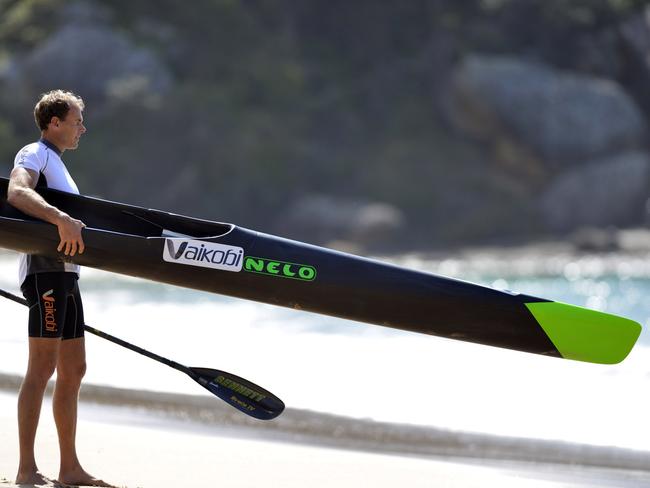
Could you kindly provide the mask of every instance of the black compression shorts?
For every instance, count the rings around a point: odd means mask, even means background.
[[[30,337],[40,337],[70,339],[84,337],[84,322],[83,307],[77,281],[78,277],[76,273],[70,272],[47,272],[28,275],[21,286],[21,290],[29,305],[29,324],[28,328]]]

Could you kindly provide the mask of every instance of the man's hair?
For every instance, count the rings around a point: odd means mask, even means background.
[[[36,124],[40,130],[46,130],[53,117],[57,117],[62,120],[64,120],[72,105],[78,106],[80,110],[84,110],[84,103],[81,98],[70,91],[58,90],[52,90],[52,91],[42,94],[34,109],[34,116]]]

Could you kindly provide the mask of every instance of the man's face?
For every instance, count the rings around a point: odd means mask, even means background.
[[[52,118],[54,133],[55,131],[57,142],[54,141],[61,150],[72,150],[78,147],[80,136],[86,132],[86,128],[83,124],[83,114],[77,105],[71,105],[70,109],[63,120],[56,118]]]

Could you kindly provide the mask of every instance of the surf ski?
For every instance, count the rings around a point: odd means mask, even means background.
[[[57,227],[23,214],[6,202],[8,179],[0,177],[0,247],[22,252],[69,260],[80,265],[189,288],[404,330],[560,358],[606,364],[617,364],[629,354],[641,331],[639,323],[622,317],[545,299],[491,288],[258,232],[231,224],[210,221],[49,189],[38,189],[46,201],[85,223],[83,236],[86,248],[83,254],[68,258],[56,251],[59,240]]]

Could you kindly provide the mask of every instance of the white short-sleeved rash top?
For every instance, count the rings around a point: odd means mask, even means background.
[[[41,139],[22,148],[16,156],[13,167],[21,167],[36,172],[39,176],[37,187],[46,187],[70,193],[79,194],[78,188],[68,171],[60,156],[58,148],[47,140]],[[21,285],[27,275],[44,272],[65,271],[79,273],[79,266],[71,263],[65,263],[59,260],[36,255],[20,254],[19,282]]]

